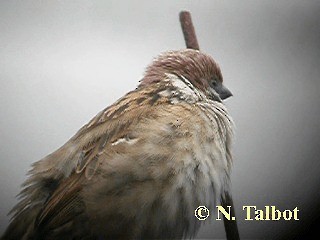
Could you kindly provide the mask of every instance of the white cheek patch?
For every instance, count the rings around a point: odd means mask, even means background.
[[[197,96],[196,95],[194,91],[191,87],[192,87],[192,85],[187,79],[183,77],[183,78],[185,82],[183,82],[180,78],[175,75],[169,74],[167,74],[169,78],[170,79],[173,86],[179,89],[182,94],[188,95],[192,96],[191,95]]]
[[[183,99],[189,102],[191,102],[193,103],[197,101],[206,99],[205,95],[203,93],[193,86],[191,82],[186,78],[182,76],[179,77],[173,74],[166,74],[170,83],[177,89],[173,95],[179,95],[181,100],[182,99]]]

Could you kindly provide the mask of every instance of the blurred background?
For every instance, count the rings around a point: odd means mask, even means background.
[[[237,126],[234,146],[233,193],[241,238],[284,238],[296,236],[304,236],[318,227],[315,221],[320,211],[320,165],[319,161],[320,125],[319,93],[320,89],[320,1],[277,0],[263,1],[248,0],[238,1],[169,1],[81,1],[0,1],[0,8],[0,135],[0,236],[10,220],[6,213],[18,202],[15,198],[32,162],[39,160],[62,145],[98,112],[135,87],[142,76],[145,68],[155,56],[164,51],[184,48],[185,45],[177,15],[182,9],[191,11],[201,50],[213,56],[220,65],[224,76],[225,84],[235,95],[225,102]],[[282,210],[298,208],[300,221],[244,221],[243,205],[256,205],[259,209],[271,204]],[[196,236],[200,239],[225,238],[223,223],[211,217]]]

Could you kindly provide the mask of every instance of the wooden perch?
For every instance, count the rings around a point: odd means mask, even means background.
[[[232,220],[234,218],[235,219],[235,213],[231,192],[221,193],[221,203],[222,207],[228,211],[228,206],[231,206],[231,220],[227,220],[225,216],[223,216],[226,235],[228,240],[236,240],[240,239],[236,220],[234,220]],[[179,17],[187,49],[188,48],[199,50],[199,46],[192,21],[190,12],[186,11],[181,11],[179,15]]]
[[[186,45],[187,48],[196,49],[196,50],[200,50],[195,31],[192,21],[190,12],[186,11],[181,11],[179,16],[182,29]]]

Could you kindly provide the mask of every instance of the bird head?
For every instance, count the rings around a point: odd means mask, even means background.
[[[223,100],[233,95],[223,84],[223,79],[220,68],[211,56],[197,50],[189,49],[184,49],[186,50],[170,51],[166,52],[160,55],[147,67],[146,72],[141,84],[144,85],[153,82],[158,82],[165,77],[165,74],[172,74],[186,79],[196,88],[205,94],[209,99],[217,100],[217,96]]]

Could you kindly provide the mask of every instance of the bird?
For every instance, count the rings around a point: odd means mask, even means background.
[[[202,223],[194,215],[195,209],[202,204],[212,210],[223,194],[230,191],[230,177],[232,165],[232,146],[234,131],[234,123],[223,101],[232,95],[231,91],[225,87],[220,67],[211,56],[199,50],[184,49],[167,51],[154,58],[135,89],[127,93],[113,104],[105,108],[86,124],[60,148],[33,164],[18,196],[20,200],[11,211],[12,218],[1,239],[151,239],[175,239],[194,238]]]

